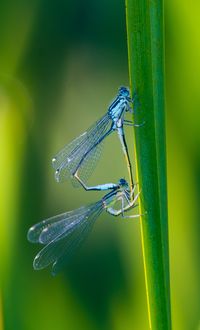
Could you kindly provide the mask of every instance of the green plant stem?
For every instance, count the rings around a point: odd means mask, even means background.
[[[141,227],[147,297],[150,329],[171,329],[170,300],[168,234],[167,209],[166,166],[165,125],[164,98],[164,75],[163,18],[163,4],[161,0],[126,0],[126,13],[128,45],[129,67],[130,83],[132,95],[136,89],[139,101],[134,114],[134,119],[137,124],[144,122],[144,125],[135,129],[138,179],[142,190],[141,194],[140,205],[141,213],[146,215],[141,217]]]

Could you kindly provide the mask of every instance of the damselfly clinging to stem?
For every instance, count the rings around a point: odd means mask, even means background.
[[[47,219],[35,225],[29,229],[27,237],[30,242],[44,244],[45,246],[36,256],[33,263],[34,269],[38,270],[46,267],[53,263],[52,272],[54,275],[62,268],[78,245],[82,242],[90,230],[92,229],[93,225],[100,214],[105,210],[109,213],[114,216],[122,215],[124,217],[128,217],[135,218],[140,216],[138,215],[125,216],[125,212],[137,206],[136,202],[140,192],[137,193],[134,198],[132,198],[136,185],[131,191],[126,180],[120,179],[117,184],[106,184],[98,186],[98,190],[112,190],[108,193],[100,200],[87,206],[83,206],[77,209]],[[120,202],[121,206],[118,210],[114,207],[117,202]]]
[[[141,126],[134,124],[130,121],[124,119],[125,113],[128,112],[133,113],[132,104],[135,100],[130,97],[129,89],[125,87],[120,87],[117,95],[109,107],[107,113],[85,132],[63,148],[52,160],[52,164],[55,170],[55,177],[57,182],[61,182],[70,177],[73,181],[75,177],[85,190],[96,190],[96,186],[89,187],[85,184],[90,175],[100,155],[102,143],[106,137],[110,135],[113,131],[117,131],[122,147],[123,152],[126,160],[128,171],[131,190],[134,188],[130,158],[124,133],[123,125],[136,126]]]

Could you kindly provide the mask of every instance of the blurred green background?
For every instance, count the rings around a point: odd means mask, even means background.
[[[128,85],[127,51],[124,1],[67,0],[49,1],[45,0],[25,1],[2,0],[0,4],[0,159],[0,249],[1,281],[0,304],[0,329],[37,330],[44,329],[97,330],[148,329],[147,312],[139,221],[116,218],[103,214],[97,222],[87,241],[76,254],[64,272],[55,277],[50,276],[50,269],[37,272],[32,269],[32,260],[41,247],[27,243],[26,234],[30,226],[46,218],[91,202],[100,198],[100,194],[73,188],[69,183],[58,185],[54,180],[51,159],[60,148],[87,128],[104,113],[120,85]],[[200,4],[196,1],[168,0],[165,7],[166,39],[166,84],[169,220],[172,312],[173,329],[183,330],[200,329],[200,263],[199,259],[200,169],[200,51],[199,26]],[[114,133],[106,142],[102,158],[90,181],[93,184],[114,181],[126,176],[124,161],[117,137]],[[131,142],[131,128],[127,128],[128,138]]]

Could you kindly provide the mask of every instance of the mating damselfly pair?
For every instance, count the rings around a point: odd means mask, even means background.
[[[136,202],[140,193],[134,194],[136,187],[133,180],[130,158],[124,132],[124,125],[137,126],[130,121],[125,119],[125,112],[133,112],[132,106],[135,96],[131,99],[129,89],[121,86],[116,97],[110,105],[106,114],[93,125],[89,129],[63,148],[52,160],[52,164],[55,171],[55,178],[57,182],[61,182],[70,178],[73,184],[81,186],[86,190],[93,190],[102,191],[111,190],[103,198],[95,203],[46,219],[30,228],[28,232],[28,240],[33,243],[40,243],[46,246],[36,255],[33,263],[34,269],[40,269],[44,268],[50,264],[53,264],[52,274],[56,274],[68,260],[75,249],[80,244],[91,229],[95,221],[104,210],[114,216],[122,215],[122,217],[138,217],[138,214],[129,216],[124,214],[129,210],[137,206]],[[121,179],[116,183],[101,184],[93,186],[87,186],[86,182],[91,174],[100,155],[104,139],[116,130],[117,132],[126,161],[130,181],[129,185],[125,179]],[[119,209],[114,208],[117,202],[121,204]]]

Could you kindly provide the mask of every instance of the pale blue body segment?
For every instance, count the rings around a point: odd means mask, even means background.
[[[96,186],[90,187],[86,186],[86,182],[94,168],[97,161],[100,155],[103,142],[106,137],[110,135],[113,131],[117,131],[120,140],[127,164],[131,189],[133,188],[133,180],[130,159],[124,133],[123,125],[133,125],[133,123],[124,119],[125,113],[128,112],[132,113],[133,111],[131,106],[134,100],[130,97],[129,89],[125,87],[120,87],[116,97],[110,105],[106,114],[85,132],[63,148],[52,160],[52,164],[55,171],[55,177],[57,182],[62,182],[69,178],[71,178],[73,182],[77,182],[83,186],[85,190],[96,190]]]
[[[27,237],[30,242],[35,243],[39,243],[45,245],[41,251],[36,256],[33,263],[34,269],[38,270],[46,267],[51,264],[53,264],[52,269],[52,273],[54,275],[60,271],[67,262],[74,251],[84,239],[92,228],[94,223],[101,213],[105,210],[109,213],[114,216],[122,215],[124,217],[130,217],[132,218],[139,217],[139,215],[125,216],[125,212],[137,206],[136,203],[140,192],[132,199],[135,187],[132,191],[129,188],[128,184],[125,179],[120,179],[117,184],[107,184],[98,186],[97,190],[112,190],[108,193],[100,200],[87,206],[83,206],[75,210],[58,215],[45,220],[31,227],[28,232]],[[121,202],[121,207],[118,209],[113,208],[117,202]]]

